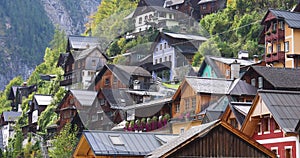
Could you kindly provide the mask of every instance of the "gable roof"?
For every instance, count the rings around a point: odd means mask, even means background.
[[[299,75],[300,73],[300,69],[286,68],[267,67],[263,66],[253,66],[248,69],[248,71],[243,75],[252,74],[254,70],[256,72],[272,85],[275,89],[291,89],[300,90],[300,79]]]
[[[96,78],[95,83],[96,83],[100,80],[101,80],[103,74],[107,71],[105,70],[110,70],[114,75],[115,76],[124,84],[128,86],[129,86],[129,83],[131,76],[136,76],[151,77],[151,74],[146,70],[141,67],[137,66],[130,66],[120,65],[106,64],[99,73]]]
[[[42,105],[46,105],[44,106],[50,105],[53,99],[54,98],[50,95],[35,94],[33,97],[33,99],[35,99],[37,103],[37,104],[41,106]]]
[[[104,53],[103,54],[99,46],[94,46],[92,47],[91,47],[82,51],[81,51],[74,53],[74,59],[77,60],[83,59],[85,58],[91,53],[96,50],[98,50],[107,60],[109,59],[107,55]]]
[[[199,93],[216,94],[228,94],[228,91],[232,83],[232,80],[221,79],[215,78],[207,78],[195,77],[187,76],[185,79],[188,84],[193,88],[195,92]]]
[[[235,79],[230,89],[229,88],[229,93],[230,95],[239,96],[247,95],[250,96],[255,96],[257,92],[257,88],[256,87],[249,84],[239,78],[237,79]]]
[[[60,55],[58,59],[57,66],[58,67],[63,67],[64,69],[65,63],[66,62],[68,55],[69,57],[69,53],[60,53]]]
[[[271,157],[275,157],[275,154],[273,153],[269,150],[264,147],[263,146],[236,129],[233,128],[225,122],[218,120],[215,121],[197,126],[195,126],[182,134],[176,139],[174,139],[168,143],[163,145],[157,149],[148,154],[147,156],[150,157],[156,158],[161,157],[165,157],[169,156],[175,151],[179,149],[177,148],[182,148],[189,140],[193,140],[200,137],[200,138],[204,137],[215,128],[219,126],[221,126],[225,128],[236,136],[242,139],[246,142],[250,144],[263,152],[267,155]]]
[[[265,104],[269,110],[275,120],[282,129],[286,132],[295,132],[295,129],[299,120],[300,120],[300,92],[286,91],[275,91],[261,90],[258,92],[262,99]]]
[[[300,28],[300,13],[298,12],[293,12],[281,10],[269,9],[267,13],[264,18],[263,18],[261,23],[263,24],[263,23],[269,14],[272,13],[277,19],[281,19],[285,21],[285,23],[287,23],[290,28]]]
[[[200,5],[203,4],[207,3],[216,2],[218,0],[200,0],[198,4]]]
[[[90,47],[94,47],[100,44],[99,42],[99,38],[95,37],[84,36],[74,35],[69,35],[68,40],[67,48],[67,52],[70,52],[71,47],[73,49],[77,49],[81,50],[86,49]]]
[[[69,92],[73,94],[73,95],[79,103],[83,106],[92,106],[96,98],[97,94],[98,93],[94,91],[82,90],[70,90]]]
[[[229,107],[235,116],[237,121],[240,125],[242,125],[251,107],[252,103],[253,102],[231,102],[229,105]]]
[[[20,117],[22,113],[21,112],[9,111],[5,111],[1,114],[3,114],[4,120],[6,122],[13,122],[17,120],[18,118],[19,117]]]
[[[166,0],[164,4],[164,7],[171,7],[172,6],[181,4],[185,2],[185,0]]]
[[[102,88],[101,91],[105,98],[109,103],[111,107],[111,108],[116,109],[121,109],[125,107],[126,106],[134,104],[134,102],[132,98],[127,92],[128,89],[114,89]]]
[[[154,150],[159,147],[163,144],[169,141],[169,139],[176,138],[177,135],[164,134],[144,133],[116,132],[106,131],[84,131],[81,139],[85,138],[89,145],[95,156],[102,156],[100,155],[113,156],[119,155],[126,156],[143,156]],[[79,146],[78,145],[76,149],[77,151]]]
[[[12,86],[10,90],[9,97],[8,95],[8,100],[14,100],[15,99],[18,87],[21,87],[19,86]]]

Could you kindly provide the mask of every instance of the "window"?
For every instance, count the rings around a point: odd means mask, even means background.
[[[104,105],[105,104],[105,100],[104,99],[100,99],[100,101],[99,99],[100,105]]]
[[[173,56],[169,55],[169,61],[173,61],[171,59],[173,58],[171,57]]]
[[[202,10],[206,10],[207,7],[206,4],[203,4],[202,6]]]
[[[268,53],[272,53],[273,52],[273,48],[272,45],[270,46],[268,46]]]
[[[286,42],[285,43],[285,52],[289,52],[289,41],[288,41]]]
[[[176,9],[179,9],[179,7],[180,6],[176,5]]]
[[[110,82],[109,78],[106,78],[105,81],[105,85],[109,85],[110,83]]]
[[[148,20],[148,16],[146,15],[145,17],[145,21],[147,21]]]
[[[169,14],[169,19],[172,19],[172,14]]]
[[[160,50],[162,50],[162,44],[160,44]]]
[[[178,104],[180,103],[176,104],[176,113],[179,113],[180,111],[180,104]]]
[[[167,56],[165,56],[165,63],[167,60]]]
[[[195,110],[196,108],[196,97],[192,98],[192,110]]]
[[[181,128],[180,130],[180,134],[183,134],[184,132],[184,128]]]
[[[156,60],[155,58],[155,64],[159,63],[158,62],[157,58]]]
[[[280,52],[281,50],[281,44],[278,44],[277,47],[277,52]]]
[[[284,23],[285,22],[281,21],[279,23],[279,29],[284,30]]]
[[[292,148],[290,147],[285,147],[285,158],[291,158],[292,156]]]
[[[260,121],[257,125],[256,131],[258,135],[261,135],[262,133],[262,128],[261,123]]]
[[[140,17],[139,20],[139,24],[142,24],[142,17]]]
[[[273,23],[273,31],[276,31],[277,27],[277,23]]]
[[[276,132],[280,132],[280,128],[276,121],[274,119],[274,130],[275,134]]]
[[[167,47],[167,43],[164,43],[164,49],[168,48]]]
[[[92,66],[96,66],[96,60],[92,60]]]
[[[271,151],[277,155],[278,158],[278,147],[271,147]]]
[[[238,128],[238,124],[235,118],[230,118],[230,123],[234,128]]]
[[[190,102],[189,104],[189,98],[188,98],[186,99],[185,100],[185,109],[186,111],[189,110],[189,106]]]
[[[98,115],[96,114],[94,115],[92,115],[91,121],[93,122],[98,121]]]
[[[109,137],[111,141],[113,144],[114,145],[123,146],[124,144],[120,136],[119,135],[115,135],[115,136],[110,135]]]
[[[160,58],[159,62],[162,63],[162,58]]]
[[[263,127],[264,125],[263,131],[264,129],[264,134],[266,134],[270,133],[270,119],[271,118],[267,117],[265,119],[264,117]]]
[[[259,89],[263,88],[263,78],[262,77],[258,77],[258,87]]]
[[[252,79],[251,80],[251,84],[252,86],[256,86],[256,79],[254,78]]]
[[[158,50],[158,48],[156,48],[156,53]]]

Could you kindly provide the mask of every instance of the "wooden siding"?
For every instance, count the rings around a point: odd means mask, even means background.
[[[175,152],[168,156],[169,157],[225,157],[268,157],[268,156],[249,143],[238,137],[231,132],[227,129],[222,126],[220,126],[213,129],[203,138],[199,137],[194,140],[195,139],[189,139],[192,141],[188,143],[188,144],[181,148],[175,151]]]
[[[98,91],[102,88],[111,88],[109,89],[113,88],[115,89],[122,88],[129,88],[124,85],[120,80],[116,78],[110,70],[107,70],[102,77],[100,81],[96,84],[95,89],[97,91]],[[107,79],[109,82],[108,84],[104,82],[106,82]]]

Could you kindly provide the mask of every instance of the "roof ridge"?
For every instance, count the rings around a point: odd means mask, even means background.
[[[210,77],[212,78],[208,77],[204,77],[192,76],[185,76],[185,78],[191,78],[200,79],[204,79],[217,80],[230,81],[234,81],[232,79],[220,78],[216,78]]]
[[[276,11],[284,12],[291,13],[300,14],[300,12],[293,12],[286,10],[282,10],[271,8],[269,8],[270,12],[271,10]]]
[[[259,92],[257,93],[277,93],[284,94],[282,93],[289,94],[300,94],[300,91],[294,91],[280,90],[270,90],[262,89],[257,91]]]

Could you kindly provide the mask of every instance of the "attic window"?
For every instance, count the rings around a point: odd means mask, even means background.
[[[113,135],[115,136],[110,135],[109,137],[111,141],[113,144],[114,145],[124,146],[124,144],[122,140],[119,135]]]

